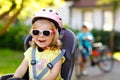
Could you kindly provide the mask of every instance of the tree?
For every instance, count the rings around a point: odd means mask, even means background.
[[[9,28],[11,23],[15,21],[18,15],[21,11],[23,7],[24,0],[22,0],[20,8],[16,11],[16,12],[9,20],[4,26],[1,30],[0,28],[0,35],[7,31]],[[1,19],[10,12],[16,7],[16,5],[14,1],[15,0],[11,0],[12,4],[11,8],[6,12],[3,13],[0,17]]]
[[[64,0],[0,0],[0,21],[1,21],[6,18],[6,16],[10,18],[7,18],[6,23],[4,21],[4,25],[1,29],[0,27],[0,35],[1,35],[8,31],[10,27],[10,26],[17,18],[26,18],[32,15],[32,13],[38,10],[43,7],[53,7],[53,8],[57,6],[62,2],[64,2]],[[22,17],[21,16],[22,14]]]
[[[112,6],[113,18],[113,22],[114,20],[113,24],[113,28],[110,35],[110,47],[113,52],[114,50],[114,30],[116,17],[116,12],[120,3],[120,0],[98,0],[98,4],[104,5],[105,4],[110,4],[108,5]]]

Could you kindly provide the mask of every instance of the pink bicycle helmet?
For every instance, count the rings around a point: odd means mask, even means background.
[[[56,28],[58,28],[59,32],[61,30],[62,26],[62,20],[58,13],[50,9],[43,9],[34,14],[32,21],[32,25],[37,19],[43,19],[43,18],[47,19],[51,21],[55,24]]]

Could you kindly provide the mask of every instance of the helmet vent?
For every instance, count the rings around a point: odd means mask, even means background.
[[[54,11],[50,10],[48,11],[52,12]]]
[[[43,9],[44,12],[46,9]]]
[[[59,15],[57,12],[56,15]]]
[[[59,20],[62,20],[60,17]]]

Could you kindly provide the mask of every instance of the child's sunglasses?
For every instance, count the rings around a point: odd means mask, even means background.
[[[41,32],[44,36],[48,36],[52,33],[56,33],[55,32],[54,30],[44,30],[32,29],[32,34],[36,36],[40,34]]]

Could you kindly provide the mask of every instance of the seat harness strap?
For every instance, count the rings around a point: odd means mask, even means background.
[[[38,80],[36,73],[36,56],[35,58],[36,49],[34,47],[32,50],[32,58],[31,63],[32,67],[33,75],[34,80]]]
[[[41,79],[49,69],[52,69],[55,64],[63,57],[66,51],[65,49],[62,49],[61,53],[54,59],[53,58],[52,62],[48,63],[44,70],[38,75],[38,78],[36,74],[36,69],[35,65],[36,65],[35,52],[36,52],[35,48],[33,48],[32,53],[32,58],[31,63],[32,67],[33,75],[34,80],[41,80]]]

